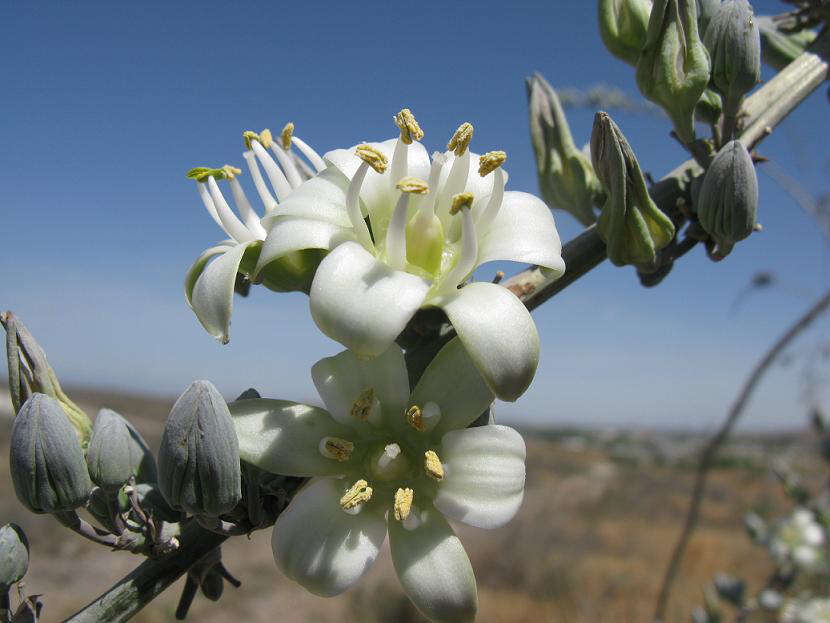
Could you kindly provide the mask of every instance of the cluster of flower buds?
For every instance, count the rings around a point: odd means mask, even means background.
[[[606,243],[609,260],[618,266],[630,264],[646,267],[653,265],[656,259],[656,252],[669,244],[676,232],[673,223],[656,205],[649,194],[644,177],[633,151],[622,132],[606,112],[598,112],[595,116],[591,140],[591,154],[594,168],[606,192],[606,199],[597,226],[600,235]]]
[[[539,183],[542,197],[550,207],[567,211],[585,226],[592,224],[596,221],[596,209],[603,201],[603,192],[588,156],[574,144],[568,123],[556,92],[538,72],[526,80],[527,92],[529,103],[530,131],[536,159]]]

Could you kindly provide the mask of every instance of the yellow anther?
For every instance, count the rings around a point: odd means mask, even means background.
[[[378,173],[382,174],[387,169],[388,159],[384,154],[375,148],[367,144],[361,144],[356,147],[355,154],[362,160],[368,164]]]
[[[251,145],[252,141],[259,141],[260,139],[259,135],[252,131],[248,130],[243,132],[243,139],[246,149],[251,149]]]
[[[410,176],[403,177],[396,184],[397,189],[404,193],[425,194],[429,191],[429,187],[426,182],[418,178]]]
[[[261,131],[259,135],[259,141],[263,147],[267,149],[270,148],[273,142],[273,138],[270,130],[266,128]]]
[[[451,215],[454,215],[464,208],[470,209],[473,203],[474,197],[472,193],[468,192],[463,192],[453,196],[451,206],[449,211]]]
[[[400,131],[400,140],[407,144],[411,144],[413,140],[419,140],[423,138],[424,134],[409,108],[405,108],[395,115],[394,120]]]
[[[422,413],[420,407],[416,405],[412,405],[405,413],[407,423],[420,432],[425,432],[426,426],[423,420]]]
[[[401,521],[405,520],[409,516],[411,509],[414,495],[412,489],[408,488],[398,488],[394,497],[394,516],[396,520]]]
[[[226,164],[221,169],[224,173],[224,177],[229,180],[234,178],[242,173],[241,169],[234,167],[230,165]]]
[[[349,459],[354,449],[354,444],[350,441],[335,437],[325,437],[321,449],[323,454],[329,458],[343,462]]]
[[[291,146],[291,141],[294,129],[294,125],[292,122],[288,122],[284,127],[281,133],[281,140],[282,146],[285,151],[289,150]]]
[[[375,403],[375,393],[373,388],[368,388],[361,393],[355,402],[354,402],[350,411],[350,415],[362,421],[367,421]]]
[[[434,480],[439,481],[443,480],[444,474],[443,467],[437,454],[432,450],[427,450],[424,455],[425,456],[424,469],[428,476]]]
[[[339,504],[344,510],[348,510],[370,500],[372,495],[373,489],[369,487],[366,480],[360,479],[340,498]]]
[[[503,151],[491,151],[480,156],[479,161],[479,174],[482,178],[499,167],[507,160],[507,154]]]
[[[456,156],[462,156],[467,149],[473,137],[474,127],[469,122],[465,122],[460,125],[451,138],[447,145],[447,149],[453,150]]]

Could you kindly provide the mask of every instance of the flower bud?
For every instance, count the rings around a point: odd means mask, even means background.
[[[780,30],[778,25],[770,16],[756,16],[755,21],[760,32],[762,57],[763,61],[775,69],[780,70],[797,58],[815,39],[817,35],[814,31],[805,29],[794,33],[787,33]]]
[[[708,25],[719,8],[721,4],[721,0],[696,0],[696,4],[698,13],[698,26],[700,35],[704,37],[707,31]]]
[[[646,42],[637,64],[636,80],[642,94],[662,107],[672,120],[676,133],[684,143],[689,144],[694,140],[693,116],[695,107],[709,81],[710,68],[708,54],[698,34],[696,0],[655,0],[650,16]]]
[[[6,345],[8,368],[8,383],[14,409],[16,413],[21,409],[23,403],[35,393],[41,393],[58,400],[75,431],[82,447],[86,446],[93,427],[88,417],[63,391],[55,373],[47,361],[45,353],[19,318],[10,311],[0,314],[0,322],[6,330]]]
[[[599,0],[598,5],[599,29],[601,37],[606,47],[611,54],[631,65],[636,66],[641,51],[646,41],[646,33],[652,4],[651,0]]]
[[[616,265],[634,264],[648,267],[656,261],[656,251],[666,246],[673,238],[675,230],[671,220],[658,208],[649,195],[645,180],[633,151],[619,128],[606,112],[598,112],[595,116],[591,140],[591,154],[594,167],[607,195],[596,229],[607,245],[608,258]]]
[[[27,537],[21,528],[13,522],[0,527],[0,593],[6,593],[12,585],[20,581],[27,573],[29,562],[29,545]]]
[[[718,123],[722,110],[722,101],[720,96],[711,89],[707,88],[702,95],[695,108],[695,116],[696,120],[709,124],[710,126],[714,126]]]
[[[531,136],[536,158],[538,178],[542,196],[550,207],[567,211],[584,225],[592,224],[596,221],[595,206],[601,203],[603,192],[589,159],[573,142],[568,123],[556,92],[539,73],[526,80]]]
[[[153,455],[143,438],[127,420],[112,410],[102,408],[96,417],[87,453],[87,465],[92,481],[103,489],[111,491],[119,488],[134,476],[137,481],[156,482],[156,467]]]
[[[209,381],[194,381],[175,403],[166,421],[158,457],[159,467],[159,485],[162,493],[170,506],[198,515],[217,516],[232,510],[241,498],[240,458],[236,434],[227,405],[215,387]]]
[[[92,486],[81,447],[72,425],[57,400],[36,392],[23,405],[15,418],[10,439],[10,470],[17,497],[28,509],[36,513],[47,513],[72,510],[85,504]]]
[[[711,68],[711,80],[715,89],[725,98],[724,105],[726,115],[736,116],[743,96],[757,84],[760,79],[761,46],[758,27],[754,20],[752,9],[747,0],[725,0],[714,15],[705,33],[704,42],[710,54]]]
[[[734,140],[727,144],[718,152],[705,174],[697,200],[697,211],[700,224],[718,245],[717,255],[724,257],[730,252],[735,243],[749,236],[755,228],[758,202],[758,189],[755,168],[747,151],[740,141]]]

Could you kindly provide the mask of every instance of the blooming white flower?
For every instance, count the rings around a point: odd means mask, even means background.
[[[824,557],[822,547],[825,541],[824,531],[815,519],[814,514],[806,509],[800,508],[795,510],[791,516],[778,525],[769,545],[771,554],[776,561],[780,564],[790,563],[804,569],[813,568],[821,562]]]
[[[402,350],[394,344],[374,359],[358,358],[351,350],[319,361],[312,368],[312,378],[328,410],[280,400],[253,399],[230,404],[242,460],[276,474],[312,477],[277,519],[271,542],[277,566],[287,575],[315,594],[327,596],[339,594],[358,581],[374,562],[388,531],[393,562],[405,592],[424,615],[439,621],[471,621],[477,609],[476,583],[469,559],[444,516],[475,526],[494,529],[513,518],[523,500],[526,447],[520,435],[510,427],[492,424],[467,429],[494,398],[457,336],[436,355],[411,393]]]
[[[229,238],[203,252],[187,272],[185,283],[186,300],[206,330],[225,344],[228,340],[234,287],[238,273],[252,275],[266,235],[260,216],[253,208],[237,178],[242,170],[226,165],[220,168],[196,167],[187,174],[195,180],[200,197],[209,214]],[[313,172],[291,150],[292,144],[304,155],[318,174],[326,166],[321,157],[301,139],[293,135],[294,124],[288,123],[283,130],[279,142],[273,140],[267,129],[259,134],[245,132],[243,136],[247,149],[243,154],[266,215],[275,211]],[[313,270],[322,255],[312,251],[296,253],[271,263],[268,269],[259,275],[259,281],[271,289],[278,291],[308,289],[308,264]],[[231,209],[218,184],[222,179],[228,182],[239,216]],[[259,168],[261,164],[270,182],[270,187],[265,183]],[[268,147],[276,157],[277,161],[267,152]]]
[[[812,598],[810,599],[794,599],[787,602],[784,606],[781,611],[780,619],[781,623],[830,623],[830,598]]]
[[[424,135],[408,108],[394,117],[400,129],[400,138],[328,152],[323,158],[330,166],[296,190],[280,208],[262,219],[268,231],[254,276],[286,254],[310,248],[330,251],[318,267],[310,292],[311,314],[321,331],[362,356],[377,356],[388,348],[420,307],[442,307],[485,379],[500,399],[515,400],[531,382],[538,362],[539,346],[537,330],[526,308],[513,293],[494,283],[466,283],[477,266],[498,259],[541,265],[558,277],[564,272],[560,241],[551,212],[541,199],[527,193],[506,191],[505,152],[493,151],[479,157],[468,150],[474,129],[469,123],[461,124],[444,153],[434,153],[431,160],[419,139]]]

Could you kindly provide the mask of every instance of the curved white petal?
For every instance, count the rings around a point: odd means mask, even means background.
[[[261,220],[266,229],[270,228],[272,220],[278,216],[299,216],[314,219],[322,220],[345,227],[350,227],[351,223],[348,216],[345,199],[349,180],[335,167],[328,167],[320,173],[304,182],[290,193],[287,198]]]
[[[314,407],[282,400],[262,399],[249,399],[230,403],[229,407],[239,443],[241,459],[267,472],[289,476],[316,476],[341,474],[350,467],[351,460],[343,462],[323,456],[320,451],[321,439],[330,436],[352,441],[354,431],[335,422],[326,411]]]
[[[360,358],[348,349],[335,356],[322,359],[315,363],[311,371],[313,381],[324,403],[336,420],[342,423],[353,426],[359,421],[349,414],[353,404],[363,392],[371,388],[380,403],[383,414],[388,418],[393,418],[397,415],[401,425],[404,421],[403,415],[409,396],[409,380],[403,352],[397,344],[392,344],[385,352],[373,358]]]
[[[235,282],[240,263],[246,251],[250,246],[260,244],[260,241],[251,241],[230,247],[216,259],[206,266],[196,280],[193,286],[190,302],[191,307],[204,328],[214,337],[226,344],[229,340],[229,330]]]
[[[469,560],[460,541],[442,515],[434,509],[419,511],[413,507],[413,512],[418,513],[419,525],[410,531],[399,521],[389,520],[390,547],[394,566],[404,591],[418,609],[431,620],[442,622],[472,622],[475,618],[478,606],[476,580]]]
[[[475,282],[468,284],[456,292],[431,302],[443,308],[461,340],[487,383],[496,395],[503,400],[514,401],[529,387],[535,373],[539,357],[539,337],[534,323],[527,309],[512,292],[494,283]]]
[[[213,247],[211,247],[202,252],[187,271],[184,285],[185,295],[188,305],[192,308],[192,295],[193,289],[197,280],[210,260],[214,257],[222,254],[237,244],[234,240],[226,240]]]
[[[524,493],[526,448],[521,435],[512,428],[499,425],[489,425],[452,431],[444,435],[439,456],[445,467],[445,476],[439,486],[434,502],[436,508],[449,517],[476,527],[495,528],[504,525],[513,518],[521,505]]]
[[[426,368],[412,393],[410,403],[421,406],[433,401],[440,409],[440,419],[433,432],[437,439],[443,432],[466,427],[483,413],[492,403],[494,396],[482,377],[459,338],[455,337],[442,348]]]
[[[272,535],[272,549],[277,566],[285,575],[299,583],[311,592],[323,596],[332,596],[342,593],[357,581],[372,565],[386,536],[386,523],[382,514],[365,508],[356,514],[349,514],[340,508],[338,500],[351,483],[330,478],[315,478],[297,493],[289,505],[278,517]]]
[[[504,198],[496,218],[487,231],[483,232],[479,239],[479,247],[478,264],[496,260],[506,260],[540,265],[551,269],[558,279],[564,272],[565,266],[561,256],[561,243],[551,211],[542,200],[528,193],[513,191],[504,192]]]
[[[270,220],[270,229],[264,242],[254,274],[254,279],[261,270],[271,262],[289,253],[306,249],[320,249],[329,250],[347,240],[354,240],[354,235],[350,229],[328,221],[295,216],[286,216],[278,215]]]
[[[334,249],[319,265],[310,290],[310,307],[312,316],[321,331],[361,356],[378,356],[389,347],[424,300],[430,284],[422,278],[400,271],[396,271],[379,261],[356,242],[345,242]]]

